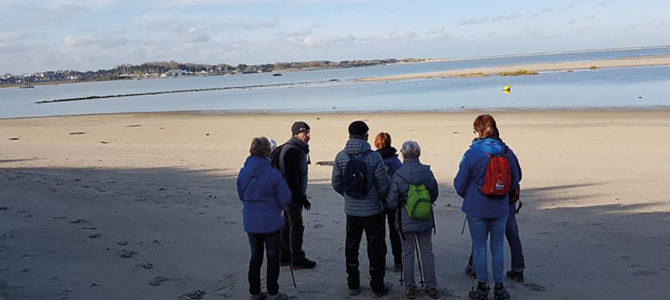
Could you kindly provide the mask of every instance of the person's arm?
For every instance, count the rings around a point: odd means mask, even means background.
[[[336,157],[333,165],[333,169],[331,179],[331,184],[333,188],[338,194],[343,195],[343,190],[342,177],[341,170],[339,166],[338,161],[339,153]]]
[[[372,158],[376,163],[374,174],[374,181],[377,188],[378,196],[379,194],[380,199],[384,199],[389,191],[390,182],[388,174],[381,158],[377,153],[377,158]]]
[[[387,203],[389,208],[394,209],[398,207],[400,202],[400,198],[399,181],[400,179],[397,174],[394,174],[391,180],[389,192],[386,199],[387,199]]]
[[[244,200],[244,196],[246,188],[247,187],[243,187],[243,182],[245,175],[244,177],[243,169],[241,169],[238,175],[236,183],[236,188],[239,199],[243,202]]]
[[[305,196],[303,193],[302,188],[300,184],[301,177],[300,170],[298,165],[300,162],[300,156],[303,155],[301,151],[295,148],[292,148],[287,150],[284,156],[284,175],[287,183],[292,195],[292,201],[296,203],[302,203]]]
[[[435,202],[438,197],[439,193],[438,185],[433,173],[430,169],[429,171],[428,181],[427,184],[427,188],[431,197],[431,202]]]
[[[275,195],[279,205],[282,209],[289,205],[291,201],[292,195],[290,190],[285,180],[279,171],[275,172],[274,181]]]
[[[471,171],[468,162],[469,155],[470,151],[468,150],[464,155],[459,165],[459,169],[453,181],[454,188],[459,196],[464,197],[471,177]]]

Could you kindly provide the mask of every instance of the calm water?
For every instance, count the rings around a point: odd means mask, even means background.
[[[618,107],[650,108],[670,105],[670,66],[603,69],[573,72],[549,72],[534,76],[435,79],[388,82],[354,82],[356,78],[493,66],[641,56],[670,54],[670,48],[555,54],[460,60],[456,61],[299,72],[287,72],[277,77],[267,74],[249,74],[241,75],[99,82],[41,86],[30,89],[8,88],[0,89],[0,118],[128,112],[211,110],[236,111],[328,112],[337,111],[385,111],[394,110],[407,111],[481,109],[528,108],[540,109],[553,108],[595,108]],[[96,100],[42,104],[34,104],[38,101],[63,98],[205,88],[239,87],[280,83],[290,85],[285,86],[102,99]],[[502,87],[509,84],[513,88],[510,94],[501,93]]]

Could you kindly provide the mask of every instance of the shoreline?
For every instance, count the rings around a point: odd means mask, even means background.
[[[567,62],[531,64],[493,67],[460,69],[443,71],[384,76],[362,78],[357,80],[362,82],[391,81],[425,79],[448,77],[474,77],[497,76],[506,76],[535,75],[541,72],[554,72],[559,71],[571,72],[575,70],[584,70],[606,68],[621,68],[634,67],[663,66],[670,65],[670,55],[654,55],[650,56],[622,58],[600,60],[572,61]]]

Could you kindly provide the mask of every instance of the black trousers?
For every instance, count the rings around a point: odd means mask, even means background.
[[[282,244],[281,251],[281,259],[288,262],[291,258],[294,260],[304,257],[305,254],[302,248],[303,244],[303,238],[304,228],[302,214],[303,207],[299,204],[291,203],[284,211],[285,224],[281,231],[281,238]]]
[[[369,260],[370,287],[373,292],[381,292],[384,288],[385,264],[386,247],[385,240],[385,222],[384,213],[365,217],[347,216],[346,223],[346,236],[345,249],[347,280],[349,289],[355,289],[360,287],[360,277],[358,265],[359,248],[363,232],[365,232],[367,243],[368,260]]]
[[[247,233],[251,250],[251,256],[249,264],[248,278],[249,284],[249,294],[256,295],[261,292],[261,280],[260,275],[263,258],[264,249],[267,250],[267,271],[266,278],[267,290],[269,294],[277,294],[279,288],[278,284],[278,280],[280,268],[279,261],[280,233],[279,230],[269,233]]]
[[[388,209],[384,211],[387,219],[389,230],[389,236],[394,263],[398,264],[402,264],[402,248],[399,231],[396,228],[397,209]]]

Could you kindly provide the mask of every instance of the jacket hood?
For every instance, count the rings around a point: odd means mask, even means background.
[[[270,163],[270,159],[266,157],[251,155],[245,160],[244,167],[250,177],[254,177],[257,176],[266,169],[271,167]]]
[[[409,183],[414,184],[419,184],[423,183],[427,181],[431,175],[430,166],[421,164],[418,158],[408,158],[403,160],[403,167],[397,171],[398,175]]]
[[[499,154],[504,152],[506,146],[501,140],[494,138],[475,138],[471,144],[471,148],[477,148],[489,154]]]
[[[379,149],[377,151],[381,156],[384,159],[394,157],[394,156],[397,157],[398,155],[396,154],[397,150],[393,147],[389,147],[385,148]]]
[[[291,137],[286,143],[286,144],[290,144],[302,149],[305,153],[305,154],[309,154],[309,145],[306,143],[300,140],[295,137]]]
[[[358,139],[349,139],[346,144],[345,149],[345,153],[352,155],[360,154],[371,150],[370,146],[366,140]]]

